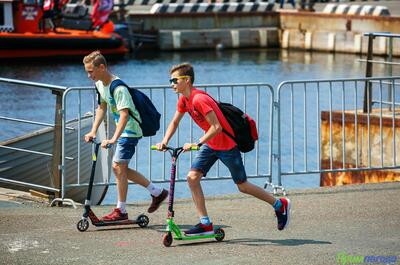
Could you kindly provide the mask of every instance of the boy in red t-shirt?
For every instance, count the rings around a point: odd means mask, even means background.
[[[288,226],[291,203],[289,199],[285,198],[276,199],[263,189],[247,181],[247,178],[240,151],[233,140],[223,132],[223,128],[234,136],[232,129],[213,98],[204,92],[193,87],[194,77],[193,67],[187,63],[171,67],[170,73],[171,77],[170,82],[172,87],[176,93],[181,94],[177,104],[177,110],[172,120],[169,125],[162,142],[157,144],[158,150],[163,150],[175,132],[185,112],[188,112],[197,125],[203,129],[206,133],[195,143],[186,143],[183,148],[187,152],[194,144],[201,147],[193,162],[187,177],[188,184],[191,190],[193,199],[201,222],[185,232],[185,236],[205,235],[214,233],[213,225],[208,216],[205,204],[205,200],[200,181],[203,176],[205,176],[214,163],[219,159],[227,166],[232,176],[233,180],[241,192],[251,195],[272,205],[275,210],[278,221],[277,229],[282,230]]]

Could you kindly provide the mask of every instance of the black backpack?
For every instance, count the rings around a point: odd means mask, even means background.
[[[227,130],[223,129],[223,132],[236,142],[238,149],[242,152],[248,152],[254,149],[255,145],[255,142],[258,138],[256,125],[253,119],[252,119],[246,114],[238,108],[228,103],[221,102],[217,102],[218,105],[221,111],[227,120],[233,131],[235,136],[231,135]]]
[[[110,94],[112,97],[116,87],[121,86],[126,86],[131,96],[136,109],[137,109],[141,118],[142,122],[135,118],[131,112],[130,114],[139,124],[142,130],[144,136],[152,136],[156,134],[160,127],[160,120],[161,114],[157,110],[151,101],[147,96],[147,95],[137,89],[132,88],[127,85],[120,79],[115,79],[110,85]]]
[[[237,145],[238,149],[242,152],[248,152],[254,149],[255,145],[255,141],[258,140],[258,135],[255,121],[253,119],[238,108],[231,104],[217,101],[205,92],[198,89],[199,93],[205,94],[209,96],[215,101],[234,132],[234,135],[230,134],[227,130],[223,129],[223,132],[231,138]]]

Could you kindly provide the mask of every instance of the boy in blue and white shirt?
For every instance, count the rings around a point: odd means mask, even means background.
[[[116,221],[129,219],[125,208],[128,188],[128,179],[148,189],[152,197],[152,202],[148,210],[149,213],[153,213],[168,196],[168,191],[157,187],[140,173],[138,171],[128,168],[129,162],[135,152],[136,146],[139,140],[143,135],[139,124],[131,115],[141,122],[141,117],[136,109],[128,89],[124,86],[117,86],[112,97],[110,94],[110,88],[111,82],[119,78],[108,71],[106,59],[99,51],[95,51],[83,58],[84,66],[89,78],[95,81],[97,91],[99,96],[98,105],[94,122],[91,131],[85,135],[85,141],[87,142],[96,137],[96,132],[104,118],[107,111],[107,105],[109,105],[113,114],[116,125],[116,129],[112,138],[103,140],[101,145],[104,149],[109,144],[116,144],[116,148],[113,160],[113,170],[116,178],[118,198],[117,207],[109,214],[102,218],[103,221]]]

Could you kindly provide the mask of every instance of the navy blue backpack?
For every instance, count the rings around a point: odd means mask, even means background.
[[[147,95],[135,88],[131,88],[127,85],[120,79],[115,79],[110,85],[110,94],[112,97],[116,87],[121,86],[126,86],[132,98],[134,104],[140,115],[142,122],[137,119],[130,112],[130,114],[139,124],[142,130],[144,136],[152,136],[156,134],[160,127],[160,120],[161,114],[157,110],[151,101],[147,96]]]

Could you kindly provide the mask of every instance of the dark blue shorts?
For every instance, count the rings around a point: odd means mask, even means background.
[[[130,159],[134,156],[136,146],[140,138],[132,137],[122,137],[118,139],[117,144],[113,158],[113,162],[118,163],[129,163]]]
[[[237,147],[227,151],[220,151],[211,149],[208,145],[203,144],[200,149],[193,161],[191,166],[191,170],[198,171],[202,172],[205,177],[206,175],[215,162],[219,159],[227,166],[231,174],[233,180],[236,184],[240,184],[246,182],[247,178],[245,170],[243,163],[241,154]]]

